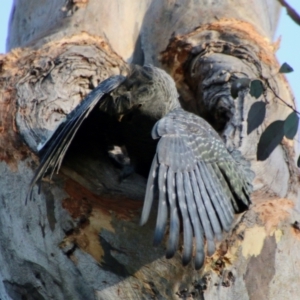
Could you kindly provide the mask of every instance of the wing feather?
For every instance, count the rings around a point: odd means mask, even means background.
[[[204,205],[203,199],[200,193],[198,182],[201,179],[197,179],[198,175],[198,171],[197,173],[195,169],[192,173],[191,171],[191,176],[193,192],[196,204],[197,211],[201,222],[206,239],[207,245],[207,251],[209,255],[212,255],[215,251],[214,235],[213,232],[209,218]]]
[[[141,216],[140,225],[144,225],[147,221],[149,217],[152,206],[155,193],[158,188],[158,182],[157,184],[158,174],[158,161],[157,154],[156,154],[153,159],[148,178],[145,196],[143,208]]]
[[[223,193],[230,199],[231,199],[231,202],[235,211],[238,211],[238,205],[235,198],[232,193],[228,184],[220,170],[217,163],[216,164],[215,162],[210,164],[214,171],[219,181],[222,186]],[[232,213],[233,215],[233,209],[231,209]]]
[[[230,194],[228,195],[227,191],[223,189],[222,183],[220,181],[211,164],[207,164],[206,166],[209,170],[211,177],[210,177],[212,180],[211,185],[215,185],[217,201],[218,199],[220,206],[222,209],[226,218],[227,224],[229,228],[232,223],[234,218],[234,214],[233,207],[232,207]]]
[[[159,167],[158,178],[159,200],[157,219],[155,231],[153,244],[156,246],[162,241],[165,231],[167,222],[168,215],[167,198],[166,184],[167,174],[167,169],[165,165],[161,164]]]
[[[166,257],[169,258],[173,257],[175,253],[178,248],[178,244],[180,231],[180,222],[178,208],[176,204],[175,178],[175,174],[169,167],[168,172],[167,179],[167,183],[168,201],[170,209],[170,226],[168,244],[166,253]]]
[[[211,195],[207,192],[206,181],[205,183],[206,173],[205,175],[202,169],[201,171],[201,166],[197,165],[195,168],[195,171],[197,175],[197,179],[201,197],[203,200],[204,206],[208,216],[209,216],[210,223],[212,227],[215,236],[217,240],[221,240],[222,238],[222,230],[214,208],[211,201],[210,196]]]
[[[211,203],[218,217],[219,222],[215,221],[213,222],[219,223],[217,224],[221,223],[222,227],[225,231],[228,231],[230,227],[232,220],[227,220],[227,217],[226,212],[223,205],[225,201],[227,202],[226,194],[225,197],[219,201],[219,197],[218,182],[213,182],[212,175],[207,166],[204,162],[199,162],[198,164],[199,168],[207,193],[208,194],[211,201],[207,203]]]
[[[237,173],[232,162],[224,161],[222,161],[218,163],[219,168],[224,178],[227,182],[234,196],[237,208],[236,212],[239,212],[244,210],[244,208],[249,206],[250,204],[249,194],[246,192],[245,187],[244,181],[238,176],[241,175]]]
[[[182,257],[183,264],[187,263],[191,259],[188,259],[192,256],[193,238],[193,234],[192,227],[188,213],[184,192],[183,178],[183,174],[181,172],[177,172],[176,175],[176,184],[178,204],[181,213],[183,228],[183,236],[184,240],[183,244],[184,246],[183,255],[183,259]]]
[[[195,269],[200,269],[204,261],[204,247],[203,232],[202,228],[197,211],[196,204],[197,199],[195,199],[193,193],[191,184],[191,180],[190,176],[188,172],[184,172],[183,175],[184,180],[185,196],[187,206],[190,218],[190,221],[193,227],[194,234],[195,240]],[[191,257],[183,255],[183,265],[188,264],[191,259]],[[188,256],[191,253],[187,253]]]

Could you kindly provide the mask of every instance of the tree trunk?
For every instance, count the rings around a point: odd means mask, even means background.
[[[292,111],[277,96],[293,107],[293,98],[284,76],[278,73],[279,67],[275,57],[276,44],[271,44],[281,6],[274,0],[226,0],[124,1],[80,0],[74,1],[56,0],[50,1],[16,0],[11,15],[8,43],[9,54],[0,57],[1,124],[0,201],[0,299],[281,299],[298,299],[300,248],[299,214],[297,210],[299,194],[298,173],[295,163],[294,142],[284,138],[266,161],[256,161],[256,150],[259,139],[268,124],[276,120],[284,120]],[[109,128],[104,128],[105,121],[91,119],[82,136],[71,148],[58,175],[50,182],[43,182],[40,195],[35,189],[34,200],[24,204],[30,181],[38,164],[37,151],[71,110],[104,78],[126,71],[126,63],[146,64],[150,63],[166,69],[175,79],[184,107],[205,117],[217,129],[229,148],[238,148],[249,161],[255,174],[251,209],[237,218],[231,232],[226,234],[215,255],[206,258],[204,267],[199,271],[195,271],[192,264],[182,267],[180,250],[170,261],[164,257],[165,245],[154,248],[152,242],[156,212],[144,228],[138,225],[145,189],[146,179],[136,173],[120,183],[118,179],[119,171],[110,161],[100,142]],[[267,88],[260,99],[267,103],[267,113],[263,124],[247,136],[247,117],[250,107],[256,100],[246,92],[240,92],[236,101],[231,97],[230,88],[234,80],[242,77],[259,78]],[[91,128],[99,134],[99,140],[88,137]]]

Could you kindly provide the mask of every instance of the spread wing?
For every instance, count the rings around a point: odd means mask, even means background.
[[[152,138],[160,138],[149,175],[141,221],[142,226],[148,219],[154,198],[158,193],[158,212],[154,240],[154,244],[160,243],[165,233],[167,222],[169,217],[169,235],[166,256],[172,258],[178,247],[181,223],[183,228],[183,253],[182,260],[184,265],[189,263],[193,255],[193,240],[195,240],[195,247],[194,251],[195,265],[197,269],[202,266],[204,259],[204,237],[206,238],[207,252],[211,256],[215,250],[215,240],[221,240],[223,230],[228,232],[233,221],[234,213],[242,211],[248,207],[250,203],[249,197],[251,186],[244,174],[239,171],[239,165],[232,157],[216,132],[205,120],[178,107],[156,123],[152,132]]]
[[[125,77],[120,75],[109,78],[101,82],[92,92],[88,94],[86,98],[68,115],[66,120],[61,124],[59,126],[43,148],[46,148],[41,157],[40,164],[30,184],[26,200],[26,202],[32,198],[32,192],[34,185],[38,182],[50,171],[50,178],[52,178],[54,172],[58,172],[62,163],[64,157],[76,133],[84,121],[96,105],[101,103],[104,95],[109,93],[118,87],[124,81]]]

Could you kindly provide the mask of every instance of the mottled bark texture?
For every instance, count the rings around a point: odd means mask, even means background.
[[[275,95],[273,91],[290,104],[295,105],[284,76],[277,74],[278,66],[274,54],[276,46],[272,40],[278,17],[279,7],[276,1],[182,0],[70,1],[60,0],[50,1],[16,0],[12,12],[7,46],[10,53],[1,56],[0,71],[0,130],[0,299],[298,299],[299,288],[300,246],[299,215],[296,208],[299,203],[299,175],[295,165],[294,141],[284,140],[264,163],[256,161],[256,146],[261,133],[272,121],[284,118],[291,112]],[[100,80],[125,71],[127,62],[155,64],[167,70],[176,81],[183,105],[188,109],[202,114],[218,129],[228,147],[239,148],[252,165],[256,175],[254,182],[253,205],[250,210],[238,218],[233,229],[224,239],[215,255],[207,258],[204,268],[197,273],[191,264],[184,268],[181,264],[180,250],[171,261],[164,258],[165,246],[152,247],[155,212],[145,227],[138,226],[146,179],[136,174],[119,183],[119,171],[111,162],[101,142],[110,129],[102,119],[87,126],[97,126],[90,140],[83,129],[82,138],[69,154],[60,172],[52,182],[44,183],[40,195],[35,191],[34,200],[25,205],[27,188],[38,162],[37,150],[66,116]],[[247,113],[254,100],[247,92],[240,93],[237,101],[230,97],[230,87],[235,78],[246,77],[261,79],[268,88],[263,95],[268,104],[265,123],[247,137],[246,130]]]

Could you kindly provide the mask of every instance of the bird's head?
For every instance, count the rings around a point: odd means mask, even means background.
[[[138,108],[144,113],[156,119],[160,119],[170,111],[179,106],[178,95],[174,80],[163,70],[150,65],[141,66],[133,65],[130,69],[129,73],[122,84],[114,91],[114,97],[123,103],[123,108],[125,104],[129,108]]]

